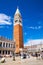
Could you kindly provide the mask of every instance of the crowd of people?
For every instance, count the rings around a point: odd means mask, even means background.
[[[39,58],[43,59],[43,51],[39,53],[35,52],[37,53],[35,53],[36,59],[41,59]]]
[[[32,57],[36,57],[36,59],[43,59],[43,51],[39,52],[40,53],[37,52],[36,51],[34,55],[30,54],[29,56],[29,54],[21,53],[21,55],[20,55],[22,59],[27,58],[28,57],[29,59],[32,55]]]

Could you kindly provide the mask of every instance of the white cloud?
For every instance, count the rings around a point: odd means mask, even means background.
[[[28,28],[33,29],[35,28],[31,26],[32,27],[28,27]]]
[[[13,24],[11,22],[11,17],[6,15],[7,14],[0,13],[0,25],[6,25],[4,24],[9,25]]]
[[[27,28],[33,29],[37,29],[35,30],[40,29],[43,27],[41,26],[33,26],[35,27],[31,26]]]
[[[24,46],[28,46],[32,45],[43,44],[43,39],[37,39],[33,40],[28,40],[25,44]]]

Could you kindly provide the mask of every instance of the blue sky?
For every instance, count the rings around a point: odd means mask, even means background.
[[[25,42],[26,44],[27,40],[34,39],[43,39],[43,0],[0,0],[0,36],[3,36],[9,39],[13,39],[13,25],[14,15],[17,8],[17,6],[18,6],[22,16],[22,20],[23,24],[22,22],[23,26],[23,34],[24,44]]]

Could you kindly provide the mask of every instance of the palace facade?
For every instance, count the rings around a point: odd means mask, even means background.
[[[0,37],[0,55],[3,56],[12,56],[12,55],[15,50],[15,41],[9,40],[3,37]]]

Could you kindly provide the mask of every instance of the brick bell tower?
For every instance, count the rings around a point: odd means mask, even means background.
[[[16,45],[15,43],[16,46],[15,53],[19,53],[20,52],[20,48],[23,48],[24,47],[23,42],[23,37],[22,24],[22,19],[21,14],[18,8],[17,9],[14,16],[14,37],[15,41]]]

